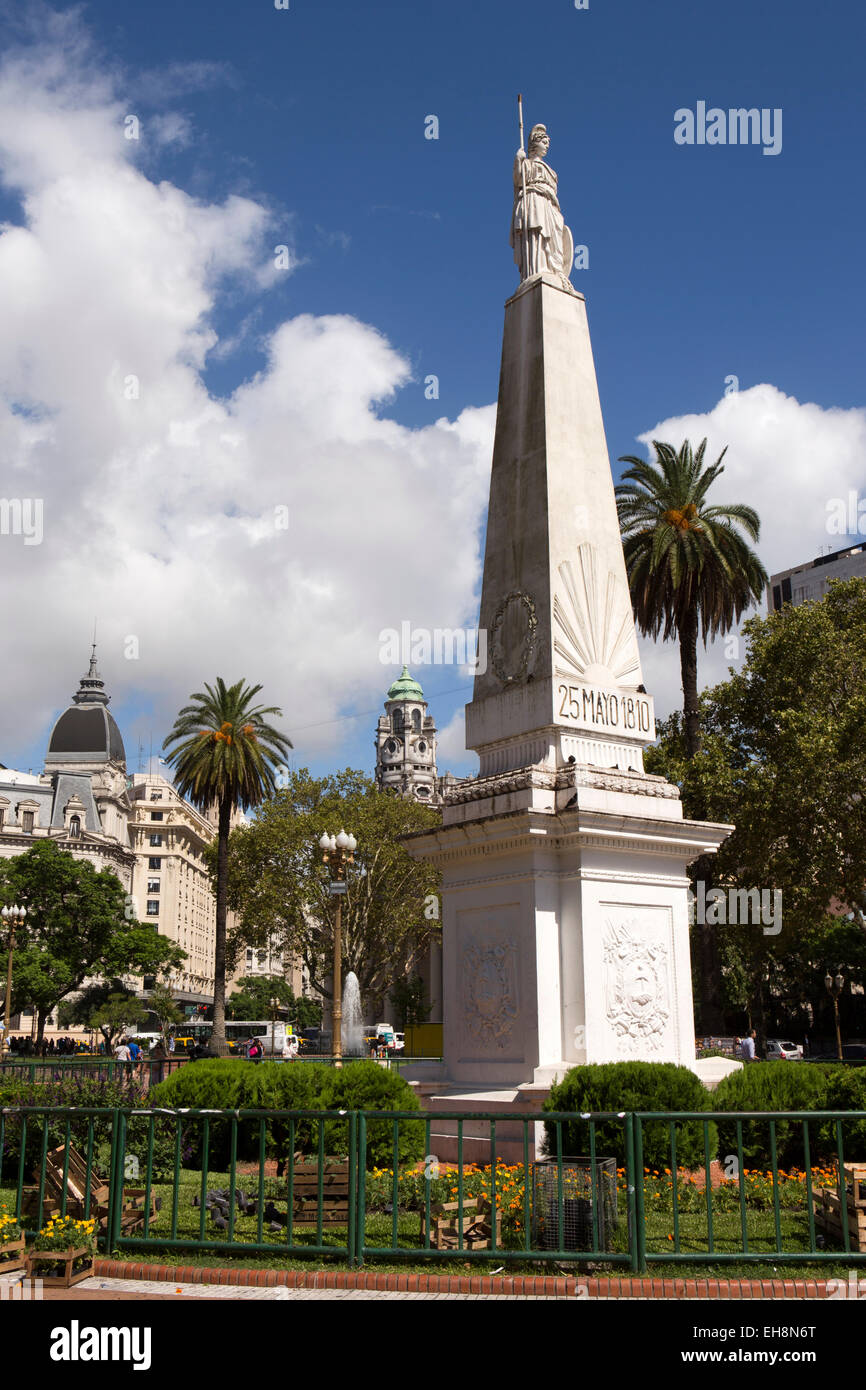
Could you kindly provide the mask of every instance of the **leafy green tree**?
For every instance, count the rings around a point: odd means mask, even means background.
[[[782,893],[782,930],[775,935],[753,926],[717,927],[748,981],[747,1004],[759,1036],[766,1035],[768,1012],[781,997],[820,1016],[827,1008],[823,977],[842,966],[849,986],[864,983],[866,958],[866,739],[866,579],[832,583],[826,598],[746,622],[747,653],[742,669],[703,696],[704,740],[696,756],[689,758],[680,715],[661,726],[658,747],[647,751],[646,768],[680,783],[686,815],[705,815],[736,826],[715,857],[712,874],[717,885]]]
[[[384,998],[395,979],[410,971],[440,929],[438,917],[439,873],[430,865],[412,860],[403,837],[429,829],[439,822],[438,811],[380,791],[364,773],[350,770],[317,780],[305,769],[291,775],[285,788],[263,805],[253,824],[232,832],[229,860],[229,900],[240,921],[231,945],[234,954],[248,944],[265,946],[272,940],[304,959],[313,988],[330,999],[335,899],[329,895],[329,874],[317,844],[323,833],[346,828],[358,841],[354,865],[347,870],[347,892],[342,899],[342,956],[344,972],[355,972],[366,1007]]]
[[[144,1003],[118,979],[92,983],[74,999],[62,1002],[58,1010],[59,1027],[81,1026],[101,1032],[106,1044],[106,1049],[110,1052],[117,1038],[146,1020],[148,1011]]]
[[[174,768],[176,791],[204,811],[216,804],[218,815],[213,1030],[212,1041],[217,1050],[225,1050],[226,926],[227,920],[228,843],[233,813],[257,806],[276,789],[275,774],[292,745],[290,740],[266,722],[266,716],[281,716],[281,709],[252,704],[262,686],[247,686],[243,680],[229,687],[218,677],[214,688],[205,684],[205,692],[195,692],[180,713],[162,748],[172,750],[167,760]]]
[[[226,999],[226,1014],[229,1019],[267,1020],[272,1016],[274,999],[280,1005],[280,1009],[298,1029],[319,1025],[322,1014],[321,1004],[316,1000],[304,997],[297,997],[285,977],[277,975],[251,976],[244,979],[243,986]]]
[[[173,991],[169,985],[157,981],[147,995],[147,1010],[157,1018],[161,1035],[165,1039],[170,1031],[171,1027],[183,1021],[183,1014],[180,1008],[176,1004]]]
[[[753,541],[759,539],[760,523],[756,511],[745,505],[708,505],[707,492],[723,471],[724,449],[716,462],[704,468],[705,438],[694,453],[686,440],[678,453],[667,443],[653,441],[656,458],[652,463],[632,455],[619,460],[630,465],[615,488],[633,608],[639,628],[647,636],[679,640],[684,701],[684,725],[687,754],[693,757],[700,744],[700,716],[697,681],[697,641],[728,632],[767,585],[767,575],[756,553],[750,549],[736,528],[741,527]]]
[[[187,953],[151,928],[127,918],[129,899],[119,879],[109,868],[98,871],[88,861],[75,858],[46,839],[16,857],[0,862],[0,899],[24,904],[28,910],[24,924],[17,929],[13,968],[12,1013],[31,1006],[37,1010],[39,1040],[43,1035],[46,1018],[60,1001],[79,988],[88,976],[139,975],[179,965]]]

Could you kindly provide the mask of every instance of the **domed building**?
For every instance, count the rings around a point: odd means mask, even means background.
[[[72,702],[55,723],[49,741],[44,771],[40,776],[0,767],[0,857],[11,857],[26,850],[35,838],[51,838],[59,847],[91,862],[97,870],[111,867],[128,891],[131,887],[135,856],[130,847],[128,825],[131,810],[124,744],[117,724],[107,708],[110,701],[98,672],[94,645],[87,675],[82,677]]]

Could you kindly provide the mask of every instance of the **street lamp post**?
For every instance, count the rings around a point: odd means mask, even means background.
[[[345,877],[346,866],[354,862],[354,851],[358,845],[355,837],[341,829],[337,836],[323,834],[319,841],[319,846],[323,852],[323,861],[331,866],[330,894],[336,898],[334,937],[332,1027],[332,1047],[336,1068],[342,1068],[342,979],[341,904],[347,889]]]
[[[18,922],[22,922],[26,915],[26,907],[15,905],[11,907],[4,906],[0,912],[4,924],[9,924],[9,938],[6,991],[4,1009],[4,1018],[3,1049],[8,1048],[9,1042],[11,1018],[12,983],[13,959],[15,940],[15,932]]]
[[[839,1000],[844,984],[844,978],[840,971],[834,978],[828,971],[824,981],[825,986],[833,999],[838,1059],[843,1061],[843,1053],[841,1037],[839,1007]]]

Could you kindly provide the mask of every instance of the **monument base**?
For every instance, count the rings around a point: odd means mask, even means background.
[[[557,770],[536,766],[460,784],[445,809],[442,827],[406,841],[411,854],[433,860],[442,870],[444,1039],[443,1064],[449,1083],[472,1088],[547,1087],[573,1065],[621,1060],[667,1061],[694,1067],[695,1049],[688,936],[688,864],[701,854],[715,851],[731,827],[684,820],[676,787],[657,777],[575,765]]]

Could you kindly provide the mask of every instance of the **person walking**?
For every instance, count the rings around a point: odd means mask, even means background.
[[[743,1040],[741,1046],[741,1054],[744,1062],[753,1062],[757,1060],[756,1051],[756,1032],[753,1028]]]
[[[285,1037],[283,1048],[283,1059],[292,1062],[297,1059],[299,1051],[299,1045],[297,1035],[290,1034]]]
[[[248,1041],[246,1052],[247,1059],[256,1062],[261,1062],[263,1055],[261,1045],[256,1037],[251,1036]]]
[[[132,1080],[132,1063],[130,1050],[127,1039],[122,1037],[115,1049],[115,1059],[124,1065],[126,1074],[126,1078],[131,1084]]]

